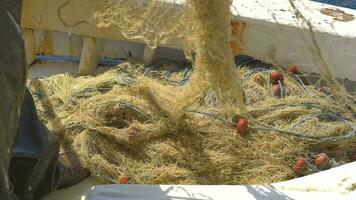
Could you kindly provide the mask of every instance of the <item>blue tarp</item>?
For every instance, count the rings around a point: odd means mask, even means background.
[[[356,9],[356,0],[313,0],[313,1],[329,4],[338,6],[343,7],[354,9]]]

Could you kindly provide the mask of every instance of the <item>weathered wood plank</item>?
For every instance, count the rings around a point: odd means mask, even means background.
[[[100,29],[95,26],[93,22],[93,15],[100,7],[103,1],[93,0],[23,0],[22,27],[35,29],[39,29],[53,31],[66,32],[86,36],[110,39],[119,40],[127,40],[121,35],[119,31],[111,29]],[[172,41],[161,46],[179,49],[183,48],[179,40],[172,40]],[[137,40],[134,42],[142,42]]]
[[[85,37],[84,39],[84,43],[82,51],[81,58],[79,66],[79,74],[84,75],[93,75],[97,66],[98,57],[98,53],[97,48],[96,39],[91,37]]]

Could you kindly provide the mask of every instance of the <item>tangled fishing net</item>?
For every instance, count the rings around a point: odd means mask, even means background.
[[[69,74],[58,75],[47,78],[31,80],[29,86],[34,96],[40,117],[53,133],[60,135],[69,142],[82,162],[94,175],[99,176],[110,182],[116,183],[121,176],[129,176],[132,183],[149,184],[258,184],[287,180],[297,176],[293,169],[296,157],[302,156],[311,162],[318,152],[327,152],[331,159],[333,167],[351,161],[349,154],[356,150],[353,103],[341,107],[338,96],[332,93],[322,92],[306,82],[302,73],[296,74],[283,73],[285,79],[276,81],[271,79],[271,75],[277,68],[247,57],[241,62],[234,62],[229,43],[230,22],[231,16],[229,9],[231,2],[227,0],[190,0],[184,6],[183,12],[175,6],[166,6],[160,1],[117,0],[108,2],[96,13],[97,27],[118,29],[126,38],[143,40],[153,48],[173,37],[183,37],[187,57],[194,67],[184,67],[176,63],[145,65],[126,62],[98,76],[79,77]],[[248,134],[241,134],[237,128],[239,119],[248,119]],[[310,166],[308,173],[317,172],[315,166]]]
[[[243,137],[236,133],[236,121],[226,118],[218,108],[216,94],[212,91],[208,91],[196,102],[184,111],[184,120],[175,122],[170,115],[175,108],[170,101],[179,90],[183,88],[190,76],[191,68],[174,72],[136,64],[124,63],[96,77],[77,77],[69,74],[57,75],[49,78],[32,80],[29,86],[35,97],[39,114],[49,128],[55,132],[56,123],[53,119],[53,115],[47,112],[48,105],[43,94],[48,94],[48,101],[52,104],[57,115],[63,123],[65,139],[70,142],[83,163],[94,174],[115,182],[122,175],[130,176],[133,183],[157,184],[237,184],[266,183],[290,179],[296,176],[293,170],[294,159],[300,155],[312,159],[314,154],[325,150],[334,160],[334,167],[350,161],[348,154],[356,148],[354,132],[349,117],[353,117],[347,108],[338,107],[332,97],[310,86],[301,84],[293,75],[285,75],[283,99],[273,94],[269,78],[271,70],[264,67],[251,68],[248,64],[237,70],[242,78],[247,102],[246,110],[254,120],[248,135]],[[172,64],[171,68],[177,67]]]

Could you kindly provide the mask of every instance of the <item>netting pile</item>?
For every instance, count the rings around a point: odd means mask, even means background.
[[[156,47],[162,43],[167,43],[172,38],[181,37],[187,57],[194,67],[183,69],[172,63],[162,67],[125,63],[96,77],[78,77],[68,74],[30,81],[30,86],[41,118],[54,133],[62,136],[70,143],[85,166],[95,175],[100,176],[111,182],[117,182],[120,176],[129,176],[132,183],[149,184],[242,184],[267,183],[286,180],[296,176],[293,167],[296,157],[303,156],[311,161],[319,151],[327,152],[332,158],[332,167],[351,161],[348,154],[356,150],[353,109],[355,105],[350,100],[344,91],[340,85],[331,88],[332,94],[326,94],[315,89],[313,85],[306,85],[298,75],[284,74],[284,80],[271,80],[272,68],[264,64],[252,66],[250,61],[235,66],[231,49],[229,45],[231,16],[230,11],[231,0],[190,0],[180,7],[176,5],[176,1],[162,1],[116,0],[107,2],[95,15],[98,28],[116,28],[125,38],[142,40],[152,47]],[[335,78],[325,63],[321,62],[320,70],[327,83],[336,83]],[[237,122],[243,118],[248,118],[248,133],[241,136],[236,132]],[[308,173],[317,171],[316,167],[310,165]],[[340,107],[340,102],[347,102],[347,106]]]
[[[351,161],[348,154],[356,149],[355,136],[351,123],[352,113],[346,108],[338,107],[331,96],[319,91],[312,86],[303,86],[294,75],[285,74],[283,99],[273,94],[270,82],[270,69],[258,67],[252,68],[247,65],[237,70],[242,78],[245,92],[248,114],[255,120],[250,126],[250,133],[243,137],[236,133],[236,119],[227,119],[217,106],[216,93],[208,90],[193,104],[184,110],[184,120],[174,122],[169,114],[175,109],[170,100],[183,88],[190,76],[192,69],[177,70],[173,64],[168,64],[169,71],[136,64],[125,63],[96,77],[77,77],[69,74],[57,75],[49,78],[33,80],[30,84],[41,118],[54,133],[59,126],[54,117],[61,119],[65,134],[65,139],[70,142],[84,165],[90,169],[92,173],[116,183],[122,174],[131,177],[131,183],[152,184],[239,184],[268,183],[290,179],[296,176],[293,167],[296,157],[301,156],[312,159],[315,154],[321,151],[329,153],[333,160],[333,167]],[[49,102],[53,105],[56,116],[48,112]]]

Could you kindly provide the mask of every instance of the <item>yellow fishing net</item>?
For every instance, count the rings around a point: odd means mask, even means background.
[[[177,37],[182,39],[187,57],[194,67],[182,69],[173,63],[163,67],[127,62],[96,76],[79,77],[69,74],[58,75],[48,78],[32,80],[29,85],[34,96],[39,114],[51,131],[68,141],[84,165],[95,175],[101,177],[110,182],[119,182],[120,177],[129,176],[131,183],[150,184],[258,184],[287,180],[297,176],[293,168],[297,157],[302,156],[308,161],[308,169],[303,173],[311,173],[319,170],[313,165],[314,157],[320,152],[327,152],[331,159],[331,166],[337,166],[351,161],[350,155],[356,148],[354,125],[354,104],[347,93],[342,89],[344,95],[336,94],[333,86],[330,93],[322,91],[307,82],[303,74],[299,73],[275,72],[277,66],[272,66],[247,57],[251,61],[235,64],[230,46],[231,20],[230,8],[231,0],[190,0],[178,6],[175,1],[159,1],[118,0],[105,2],[103,7],[95,14],[97,27],[118,30],[126,38],[145,41],[152,49]],[[321,76],[332,82],[336,80],[326,69]],[[241,120],[248,120],[248,133],[241,131]],[[340,106],[341,101],[348,106]],[[321,64],[322,69],[328,67]]]
[[[70,142],[84,165],[90,169],[93,174],[114,182],[118,181],[120,176],[125,175],[131,177],[131,183],[154,184],[240,184],[267,183],[286,180],[296,176],[293,168],[296,157],[301,156],[308,158],[313,164],[313,156],[321,151],[328,153],[333,160],[335,166],[351,161],[348,154],[356,148],[353,129],[346,117],[352,117],[350,110],[337,106],[331,96],[319,91],[312,86],[303,86],[292,76],[285,74],[283,99],[274,95],[269,82],[270,69],[252,68],[248,65],[236,70],[242,78],[242,84],[246,94],[246,111],[254,122],[250,124],[249,134],[242,137],[236,132],[236,119],[228,118],[216,105],[218,96],[212,90],[208,90],[193,104],[181,111],[173,104],[176,94],[183,89],[190,70],[174,72],[150,69],[141,64],[123,63],[115,68],[95,77],[77,77],[69,74],[57,75],[49,78],[30,81],[30,87],[35,97],[39,114],[49,128],[54,132],[62,133],[62,129],[57,130],[58,122],[52,119],[59,118],[63,126],[65,139]],[[53,105],[56,116],[48,112],[48,105]],[[175,112],[180,113],[181,119],[171,115]],[[310,168],[309,174],[317,169]],[[47,98],[42,94],[48,94]]]

